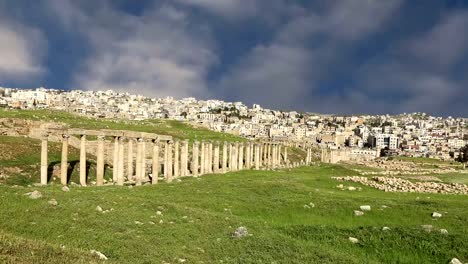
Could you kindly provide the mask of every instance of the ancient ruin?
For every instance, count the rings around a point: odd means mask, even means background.
[[[60,178],[62,185],[67,185],[69,181],[68,160],[68,149],[70,143],[80,149],[79,170],[80,185],[84,186],[88,184],[87,169],[88,153],[96,157],[96,185],[100,186],[104,185],[105,164],[112,167],[112,182],[117,185],[131,184],[140,185],[144,183],[157,184],[161,176],[167,183],[181,177],[192,176],[196,177],[207,174],[253,169],[260,170],[293,167],[312,163],[312,151],[308,148],[306,160],[301,162],[291,162],[288,158],[288,146],[273,142],[230,142],[194,141],[191,145],[188,140],[178,140],[170,136],[141,132],[118,130],[91,130],[77,129],[48,128],[40,130],[41,144],[41,184],[45,185],[49,182],[48,167],[48,140],[61,141],[62,147]]]

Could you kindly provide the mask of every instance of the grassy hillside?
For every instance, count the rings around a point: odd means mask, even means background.
[[[128,130],[153,133],[172,136],[179,139],[200,140],[237,141],[245,141],[245,139],[231,134],[216,132],[203,128],[198,127],[196,128],[187,123],[171,120],[163,120],[159,119],[139,121],[116,119],[101,119],[81,116],[59,111],[47,110],[8,110],[0,108],[0,118],[14,118],[31,120],[61,122],[67,124],[72,128],[95,129],[105,129]]]
[[[134,188],[122,187],[71,187],[71,192],[63,192],[58,185],[39,188],[10,187],[0,186],[0,232],[27,239],[33,246],[46,244],[56,248],[62,244],[67,249],[88,252],[92,249],[99,250],[109,257],[108,263],[176,263],[236,263],[447,263],[455,256],[465,263],[468,259],[468,250],[466,243],[468,236],[468,202],[465,196],[406,193],[386,193],[362,186],[362,191],[343,191],[336,188],[339,183],[329,177],[334,176],[352,175],[356,172],[340,166],[323,165],[296,169],[271,172],[265,171],[247,171],[185,179],[179,182]],[[239,226],[245,226],[251,235],[240,239],[231,238],[231,233]],[[373,210],[360,217],[353,216],[353,210],[358,210],[360,205],[370,205]],[[37,189],[43,193],[43,199],[31,200],[22,194]],[[23,252],[12,250],[7,253],[11,259],[27,259]],[[72,255],[64,256],[53,254],[51,259],[69,262]],[[434,231],[429,233],[422,230],[421,225],[434,225]],[[442,213],[442,218],[433,221],[430,214],[435,211]],[[59,206],[53,207],[46,202],[51,199],[56,199]],[[361,240],[356,245],[347,240],[350,236]],[[101,207],[109,213],[96,212],[96,206]],[[440,228],[447,229],[449,233],[445,235],[438,232]],[[384,226],[390,227],[389,231],[381,231]],[[354,183],[345,183],[352,186],[361,186]]]

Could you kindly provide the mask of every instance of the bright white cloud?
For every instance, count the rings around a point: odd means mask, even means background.
[[[0,77],[4,80],[18,80],[36,76],[44,71],[42,64],[42,60],[45,54],[45,40],[42,34],[39,30],[10,22],[0,21]]]
[[[171,96],[180,97],[191,96],[206,97],[209,93],[206,83],[206,79],[210,68],[217,63],[217,57],[214,51],[216,47],[211,38],[211,34],[208,28],[203,25],[194,23],[187,17],[185,12],[170,5],[156,5],[149,8],[140,16],[136,16],[120,11],[109,5],[100,5],[92,11],[68,1],[67,5],[62,4],[62,8],[66,9],[68,14],[73,14],[74,20],[70,21],[70,17],[63,17],[64,26],[74,24],[74,30],[78,29],[89,42],[92,51],[89,57],[83,60],[81,70],[74,75],[75,87],[93,90],[113,89],[117,91],[137,93],[153,96]]]

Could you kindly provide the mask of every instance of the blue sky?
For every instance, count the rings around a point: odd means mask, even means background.
[[[179,98],[193,96],[203,99],[216,98],[231,101],[242,101],[248,104],[257,103],[275,109],[290,109],[326,113],[396,113],[422,111],[437,115],[468,116],[468,1],[454,0],[333,0],[321,1],[267,0],[151,0],[129,1],[59,0],[0,0],[0,86],[30,88],[42,86],[51,88],[97,90],[111,89],[157,97],[172,96]]]

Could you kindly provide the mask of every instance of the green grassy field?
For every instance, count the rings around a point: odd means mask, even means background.
[[[124,187],[71,187],[71,192],[62,192],[59,185],[33,188],[0,186],[0,232],[10,243],[2,242],[1,259],[16,259],[27,263],[30,251],[63,262],[85,263],[89,258],[89,250],[94,249],[100,251],[109,257],[108,263],[178,263],[185,259],[187,263],[448,263],[454,256],[463,261],[468,260],[468,204],[466,196],[398,193],[385,193],[364,186],[362,191],[341,191],[334,187],[338,184],[330,176],[349,175],[355,173],[340,166],[322,165],[313,167],[305,167],[287,171],[248,171],[184,179],[180,182],[130,188]],[[231,238],[231,234],[238,226],[245,226],[252,235],[238,239]],[[360,205],[371,205],[373,210],[360,217],[353,216],[353,211],[358,209]],[[33,201],[22,194],[37,189],[43,193],[43,198]],[[433,211],[441,212],[444,216],[436,221],[430,218]],[[433,225],[435,231],[428,233],[420,227],[426,224]],[[359,244],[353,244],[347,240],[350,236],[360,239]],[[55,208],[46,202],[53,198],[59,202]],[[96,206],[100,206],[105,210],[113,210],[108,213],[96,212]],[[439,232],[441,228],[447,229],[450,234],[444,235]],[[389,231],[382,231],[383,226],[391,227]],[[311,203],[315,204],[314,208],[304,208]],[[345,185],[360,186],[353,183]]]

